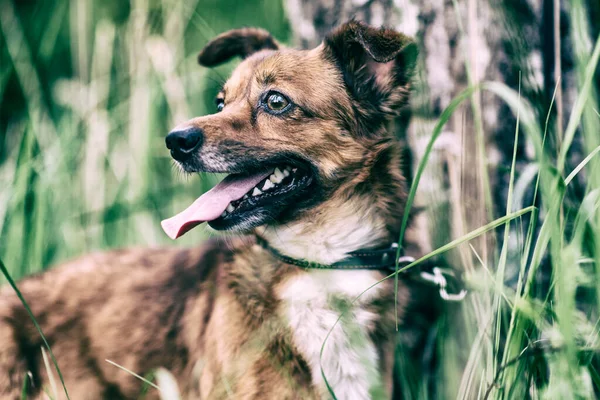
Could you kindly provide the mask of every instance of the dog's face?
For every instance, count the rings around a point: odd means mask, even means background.
[[[233,174],[188,209],[172,226],[173,236],[179,236],[198,223],[206,221],[215,229],[230,230],[247,230],[261,225],[287,223],[300,217],[303,211],[313,208],[351,182],[359,175],[369,175],[364,170],[366,165],[375,162],[377,155],[393,137],[387,133],[387,122],[395,116],[407,100],[409,80],[416,56],[416,47],[410,39],[392,30],[376,29],[354,21],[342,26],[328,36],[322,45],[312,50],[304,51],[282,48],[267,32],[256,29],[244,29],[227,32],[214,39],[200,53],[199,62],[206,66],[215,66],[237,55],[244,58],[216,97],[216,114],[193,119],[179,126],[167,136],[167,146],[176,161],[185,172],[217,172]]]

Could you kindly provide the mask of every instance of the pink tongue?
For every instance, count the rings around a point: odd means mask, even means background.
[[[249,176],[229,175],[212,189],[201,196],[190,206],[182,212],[172,217],[161,222],[162,228],[171,239],[176,239],[201,223],[213,220],[219,217],[231,202],[239,199],[265,178],[273,171]]]

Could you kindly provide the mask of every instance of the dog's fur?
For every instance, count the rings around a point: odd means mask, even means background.
[[[390,398],[394,347],[394,298],[392,281],[384,281],[366,292],[355,302],[351,301],[385,276],[384,272],[303,269],[280,261],[249,236],[214,240],[197,249],[137,249],[90,255],[21,282],[20,288],[53,348],[72,399],[136,398],[143,384],[136,378],[104,361],[108,359],[142,375],[163,366],[174,375],[184,398],[287,399],[328,398],[324,375],[338,399]],[[407,184],[401,173],[401,148],[387,127],[406,103],[417,50],[412,40],[392,30],[372,28],[352,20],[331,33],[320,46],[307,52],[283,48],[266,32],[255,28],[229,31],[210,42],[198,57],[201,64],[211,67],[237,55],[244,58],[222,90],[225,106],[223,112],[190,120],[183,127],[198,127],[204,132],[204,143],[196,155],[180,167],[187,171],[237,172],[279,155],[304,160],[314,174],[315,186],[292,204],[281,204],[257,227],[252,217],[235,229],[253,231],[281,253],[294,258],[329,264],[340,260],[353,250],[384,247],[396,240],[405,203]],[[0,305],[0,399],[18,399],[28,370],[33,378],[29,394],[41,397],[49,381],[40,350],[42,342],[24,308],[9,288],[3,289]],[[263,113],[258,105],[261,94],[272,87],[285,94],[295,103],[288,113],[277,117]],[[398,295],[401,313],[408,296],[408,289],[401,281]],[[347,312],[327,337],[342,310]]]

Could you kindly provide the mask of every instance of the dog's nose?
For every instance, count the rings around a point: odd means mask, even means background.
[[[203,138],[203,131],[199,128],[193,127],[189,127],[185,129],[177,129],[170,132],[165,139],[166,146],[171,152],[171,154],[176,160],[181,161],[189,156],[189,154],[201,146]]]

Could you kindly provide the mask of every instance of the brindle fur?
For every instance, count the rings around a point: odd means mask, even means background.
[[[52,346],[72,399],[137,398],[143,385],[138,379],[106,362],[106,358],[142,375],[163,366],[174,375],[184,398],[222,399],[305,399],[327,397],[326,388],[311,369],[314,359],[303,353],[288,320],[289,303],[284,298],[289,283],[316,272],[283,263],[256,243],[253,235],[212,241],[196,249],[134,249],[90,255],[21,282],[19,286]],[[245,58],[224,87],[225,111],[186,122],[204,130],[204,152],[212,152],[208,159],[201,154],[182,166],[187,171],[241,171],[278,155],[295,157],[309,162],[318,183],[311,199],[298,199],[294,207],[284,206],[268,225],[255,230],[283,253],[298,257],[286,245],[320,249],[303,257],[320,263],[336,259],[313,243],[298,243],[305,238],[317,237],[332,226],[342,226],[347,215],[359,215],[370,236],[354,248],[378,248],[396,240],[406,197],[406,179],[400,174],[401,150],[387,126],[406,103],[416,51],[411,40],[391,30],[377,29],[352,21],[330,34],[322,45],[308,52],[283,48],[263,30],[246,29],[227,32],[209,43],[198,58],[205,65],[215,65],[237,55]],[[9,288],[3,288],[0,305],[0,398],[19,399],[27,371],[34,377],[27,391],[34,398],[41,397],[49,382],[40,351],[42,341],[20,302]],[[383,380],[380,393],[391,394],[394,346],[393,283],[385,280],[371,295],[353,305],[349,297],[333,299],[374,317],[363,328],[376,351],[378,372]],[[298,104],[284,119],[265,115],[255,107],[266,87],[275,87]],[[293,245],[274,238],[287,226],[301,227]],[[410,294],[402,281],[399,288],[400,318]],[[384,272],[371,271],[362,276],[375,280],[385,277]],[[407,251],[415,249],[414,233],[409,230]],[[352,246],[342,238],[338,247]]]

